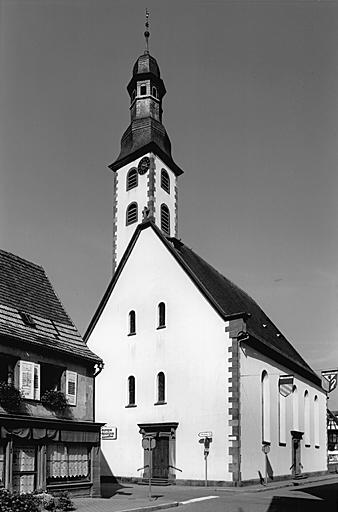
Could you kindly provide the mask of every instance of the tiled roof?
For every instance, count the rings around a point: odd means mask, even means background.
[[[181,242],[174,241],[171,245],[179,257],[189,269],[213,300],[220,310],[222,316],[227,317],[242,313],[246,313],[247,332],[253,336],[261,343],[282,354],[311,373],[315,373],[295,349],[277,328],[256,302],[249,295],[228,279],[221,274],[192,250],[186,246]]]
[[[63,307],[42,267],[10,253],[0,250],[0,335],[15,339],[42,347],[48,347],[52,350],[71,354],[77,357],[97,361],[102,361],[87,346],[77,329]],[[26,325],[20,313],[28,314],[33,320],[35,327]]]

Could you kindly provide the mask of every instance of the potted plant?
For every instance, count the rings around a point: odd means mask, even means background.
[[[14,410],[19,409],[22,403],[23,397],[21,391],[12,385],[5,382],[0,382],[0,404],[4,409],[9,410]]]
[[[67,408],[68,404],[67,400],[63,392],[56,390],[51,389],[44,392],[41,398],[41,403],[47,408],[57,412],[62,412]]]

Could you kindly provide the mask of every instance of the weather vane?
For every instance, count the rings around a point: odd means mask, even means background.
[[[146,41],[146,47],[145,54],[149,54],[149,38],[150,34],[149,29],[149,12],[147,8],[146,7],[145,16],[146,20],[145,22],[145,26],[146,30],[145,30],[144,34]]]

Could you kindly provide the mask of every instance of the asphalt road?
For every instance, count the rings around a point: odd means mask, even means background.
[[[179,507],[180,512],[338,512],[338,483],[313,486],[303,486],[301,491],[296,488],[292,488],[254,493],[245,493],[237,494],[227,491],[218,491],[214,494],[219,497],[205,499],[202,501],[192,501]]]

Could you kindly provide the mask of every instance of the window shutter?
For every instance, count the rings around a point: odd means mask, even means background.
[[[40,400],[40,364],[34,363],[34,399],[36,400]]]
[[[25,399],[34,399],[34,369],[35,365],[31,362],[21,360],[18,362],[19,368],[19,387]]]
[[[69,405],[76,405],[77,397],[77,373],[75,372],[70,371],[66,370],[66,397],[68,401]]]

